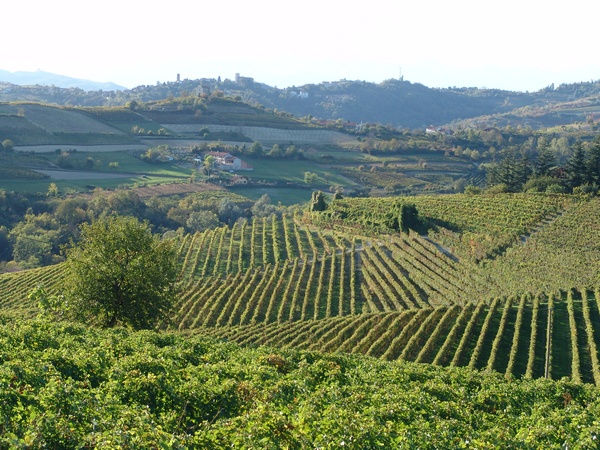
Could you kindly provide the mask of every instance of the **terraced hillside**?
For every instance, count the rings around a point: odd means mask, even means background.
[[[512,196],[453,196],[410,199],[430,224],[438,224],[426,238],[412,231],[408,233],[381,232],[394,209],[407,199],[347,200],[322,213],[257,219],[182,237],[178,243],[181,268],[178,282],[181,294],[169,321],[161,324],[161,328],[211,335],[246,344],[365,354],[391,360],[401,359],[446,366],[465,366],[496,371],[518,377],[571,377],[577,381],[599,383],[600,309],[600,283],[595,283],[599,258],[593,245],[585,244],[596,238],[599,200],[559,196],[516,195]],[[36,308],[26,297],[36,284],[44,284],[50,292],[60,292],[61,265],[0,276],[0,303],[4,309],[22,315],[34,316]],[[573,276],[556,278],[548,291],[510,277],[513,272],[491,272],[491,267],[528,262],[541,273],[544,261],[526,257],[530,245],[542,252],[542,260],[561,260],[558,242],[572,250],[572,257],[588,250],[584,266],[572,265]],[[477,264],[468,249],[481,243],[489,250],[489,256]],[[573,235],[560,240],[561,231]],[[361,221],[370,216],[370,224]]]
[[[0,134],[10,139],[17,145],[64,144],[70,143],[75,144],[123,144],[130,143],[131,139],[120,130],[78,110],[39,104],[17,103],[13,104],[0,104]]]
[[[261,323],[236,327],[215,327],[202,332],[247,345],[266,345],[281,348],[295,348],[319,351],[357,353],[392,360],[398,359],[451,367],[465,366],[472,368],[498,371],[508,376],[536,378],[546,376],[557,379],[567,376],[576,381],[600,384],[600,369],[597,350],[600,343],[600,291],[575,290],[555,296],[525,295],[520,297],[496,298],[489,304],[482,302],[461,307],[457,305],[432,308],[328,318],[319,320],[282,323]]]
[[[339,229],[358,227],[366,232],[386,233],[392,231],[402,205],[409,204],[415,205],[428,230],[428,234],[436,241],[450,248],[460,257],[478,261],[493,257],[501,253],[508,247],[519,242],[521,236],[533,230],[546,219],[555,217],[578,201],[572,196],[528,194],[478,195],[456,194],[454,195],[376,198],[349,198],[332,202],[326,211],[312,216],[310,222],[323,227]]]
[[[272,218],[238,223],[230,229],[225,227],[185,236],[179,244],[179,254],[182,267],[179,280],[182,296],[175,309],[171,325],[181,330],[205,326],[309,320],[339,316],[436,307],[442,305],[462,304],[478,301],[485,284],[471,268],[447,256],[433,244],[416,234],[375,237],[350,236],[344,233],[324,232],[302,225],[291,217]],[[8,306],[16,304],[33,311],[35,306],[28,303],[27,296],[30,290],[38,284],[43,284],[51,292],[59,292],[61,265],[0,276],[0,303]]]

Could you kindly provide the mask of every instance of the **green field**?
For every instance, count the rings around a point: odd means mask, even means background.
[[[304,204],[310,200],[312,193],[312,189],[280,188],[258,187],[231,187],[230,190],[244,196],[256,201],[265,194],[269,196],[273,204],[281,203],[282,205],[289,206],[297,204]]]
[[[70,154],[67,158],[74,168],[85,170],[87,165],[88,158],[93,159],[93,165],[91,168],[95,171],[114,173],[131,173],[170,177],[189,177],[192,171],[191,168],[185,169],[174,163],[167,162],[154,164],[144,161],[128,152],[77,152]],[[57,164],[59,156],[56,153],[52,154],[46,154],[47,158],[52,162]],[[118,168],[115,169],[108,166],[112,162],[118,163]]]
[[[329,167],[304,160],[282,160],[242,158],[253,166],[253,171],[243,173],[244,176],[254,179],[289,182],[300,184],[304,184],[304,172],[311,172],[317,174],[317,178],[315,186],[324,187],[328,187],[332,185],[337,185],[350,186],[355,185],[350,180],[331,171]]]
[[[52,171],[52,176],[44,179],[10,178],[0,178],[0,189],[27,193],[46,192],[50,183],[54,182],[62,192],[88,191],[94,187],[113,188],[120,186],[133,186],[143,184],[157,184],[179,182],[189,179],[192,172],[192,168],[184,168],[176,164],[167,162],[154,164],[143,161],[127,152],[75,152],[66,157],[71,168],[57,170],[48,163],[57,164],[60,158],[56,152],[39,154],[33,156],[16,154],[18,158],[27,161],[34,161],[38,167],[45,163],[46,167],[40,170]],[[117,163],[119,167],[109,167],[110,163]],[[88,158],[94,163],[88,165]],[[90,176],[85,175],[89,172]]]

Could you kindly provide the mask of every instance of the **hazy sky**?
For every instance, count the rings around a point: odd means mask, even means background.
[[[127,0],[78,1],[74,0],[24,0],[5,2],[0,9],[3,17],[0,50],[0,69],[11,71],[41,70],[97,81],[111,81],[127,87],[175,80],[177,72],[184,78],[234,78],[236,72],[273,86],[283,87],[343,79],[378,82],[403,75],[405,79],[433,87],[472,86],[535,91],[548,85],[600,79],[600,61],[596,52],[598,6],[588,0],[573,0],[559,4],[533,0],[476,1],[466,0],[372,0],[361,2],[330,0],[309,0],[292,2],[263,0],[181,0],[166,2]]]

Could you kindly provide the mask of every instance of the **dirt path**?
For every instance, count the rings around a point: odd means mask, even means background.
[[[523,245],[527,243],[530,238],[552,224],[563,215],[565,211],[563,210],[551,216],[546,217],[539,223],[537,227],[533,229],[528,233],[524,234],[520,236],[520,240]]]
[[[451,259],[456,262],[459,262],[459,258],[454,255],[449,248],[445,247],[430,238],[426,235],[420,235],[420,237],[432,244],[441,252],[447,256]]]

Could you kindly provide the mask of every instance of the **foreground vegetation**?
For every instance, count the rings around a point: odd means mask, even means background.
[[[3,318],[0,328],[0,381],[1,447],[99,448],[183,447],[210,448],[436,448],[550,448],[597,449],[600,392],[594,387],[566,381],[510,380],[491,372],[476,372],[465,368],[444,369],[426,365],[399,362],[391,363],[364,357],[262,348],[248,349],[202,337],[115,329],[102,331],[67,323],[51,323],[39,320],[14,322]]]

